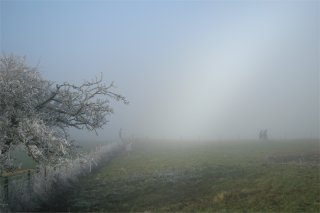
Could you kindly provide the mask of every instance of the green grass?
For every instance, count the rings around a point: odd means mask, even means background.
[[[64,210],[79,211],[119,211],[123,212],[134,211],[142,212],[146,211],[211,212],[216,211],[225,212],[320,212],[319,146],[319,140],[292,141],[269,141],[263,143],[259,141],[241,141],[218,143],[179,144],[173,142],[151,143],[135,143],[131,153],[119,156],[99,171],[82,179],[79,188],[68,196],[67,203]]]

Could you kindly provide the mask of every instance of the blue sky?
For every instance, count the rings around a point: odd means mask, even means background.
[[[129,1],[5,1],[1,0],[1,52],[8,54],[26,55],[29,63],[34,66],[40,62],[39,67],[45,78],[59,82],[68,81],[79,83],[102,72],[106,81],[115,81],[118,91],[127,96],[131,103],[128,107],[114,103],[116,114],[110,118],[110,123],[100,134],[99,138],[113,138],[121,127],[129,134],[163,138],[255,138],[261,128],[268,128],[271,137],[318,137],[319,130],[319,1],[262,1],[258,2],[250,1]],[[75,137],[94,137],[93,135],[76,132]]]

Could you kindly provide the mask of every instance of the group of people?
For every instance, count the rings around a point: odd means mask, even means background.
[[[259,135],[259,139],[266,140],[268,139],[268,130],[266,129],[264,130],[260,130]]]

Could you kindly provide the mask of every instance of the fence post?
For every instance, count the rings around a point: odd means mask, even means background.
[[[4,191],[4,202],[8,203],[9,197],[9,180],[7,176],[5,176],[4,179],[4,183],[3,187]]]
[[[31,192],[31,174],[30,170],[28,170],[27,176],[28,186],[28,190],[30,194]]]
[[[45,165],[44,168],[44,174],[45,188],[45,192],[47,192],[47,169]]]

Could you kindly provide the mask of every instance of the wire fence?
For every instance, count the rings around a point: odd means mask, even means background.
[[[44,204],[49,205],[55,196],[63,195],[65,191],[76,183],[79,177],[83,176],[102,166],[104,162],[112,159],[116,155],[126,148],[122,143],[113,143],[107,145],[101,146],[93,151],[82,157],[79,157],[75,159],[69,160],[64,164],[57,167],[53,167],[46,165],[40,165],[37,170],[20,170],[13,173],[2,173],[0,177],[0,212],[21,211],[35,211],[39,206]]]

